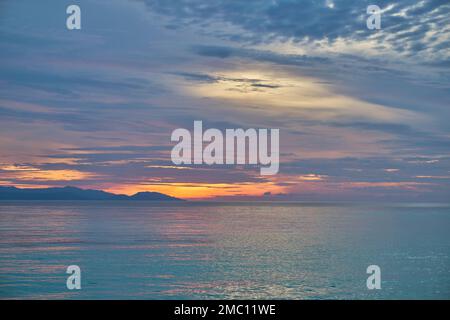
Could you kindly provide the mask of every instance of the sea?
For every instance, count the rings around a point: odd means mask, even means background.
[[[450,205],[441,203],[397,203],[391,204],[307,202],[197,202],[167,203],[132,201],[2,201],[0,205],[0,299],[450,299]],[[79,266],[80,289],[69,289],[67,282],[72,273],[67,273],[69,266]],[[369,266],[378,266],[379,289],[367,285],[375,280]]]

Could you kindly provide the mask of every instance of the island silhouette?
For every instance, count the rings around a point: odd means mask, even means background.
[[[23,189],[12,186],[0,186],[0,200],[89,200],[93,201],[104,200],[131,201],[185,201],[185,200],[173,197],[157,192],[140,192],[130,196],[121,194],[115,194],[99,190],[88,189],[84,189],[68,186],[62,187],[27,189]]]

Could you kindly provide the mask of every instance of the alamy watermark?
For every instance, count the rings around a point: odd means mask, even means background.
[[[67,267],[66,273],[71,275],[67,278],[66,283],[66,285],[67,289],[72,290],[77,289],[75,290],[80,290],[81,288],[81,270],[79,266],[77,265],[71,265]]]
[[[229,165],[240,164],[258,164],[261,166],[260,171],[261,175],[273,175],[278,173],[279,167],[279,129],[255,129],[251,128],[246,130],[240,128],[236,129],[226,129],[224,135],[220,129],[210,128],[203,132],[203,125],[202,121],[194,121],[194,125],[193,138],[190,131],[183,128],[179,128],[173,131],[171,137],[171,142],[179,142],[173,148],[171,154],[172,161],[175,165],[188,164],[205,164],[209,165],[218,164],[225,164]],[[208,143],[205,147],[203,143]]]
[[[366,273],[371,275],[367,278],[366,284],[367,288],[367,289],[372,290],[377,289],[377,290],[381,289],[381,268],[377,265],[371,265],[367,267]]]
[[[375,5],[369,5],[367,8],[366,13],[370,15],[367,19],[366,21],[366,25],[369,30],[374,30],[374,29],[378,30],[381,29],[381,10],[379,6]]]
[[[81,28],[81,10],[79,6],[77,5],[69,5],[66,10],[66,13],[69,15],[66,20],[66,26],[68,30],[80,30]]]

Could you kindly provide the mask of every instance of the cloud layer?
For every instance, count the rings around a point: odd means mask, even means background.
[[[65,27],[65,2],[48,1],[4,1],[0,5],[0,184],[24,187],[74,185],[130,194],[139,191],[158,191],[185,198],[309,200],[370,199],[447,201],[450,194],[450,124],[450,75],[450,6],[447,1],[377,1],[382,10],[382,30],[367,30],[365,20],[368,1],[231,1],[227,0],[121,1],[78,1],[82,11],[82,31],[68,31]],[[251,166],[174,166],[170,160],[170,133],[178,127],[192,129],[194,120],[203,120],[204,126],[218,128],[279,128],[281,133],[281,174],[271,177],[260,177],[258,168]]]

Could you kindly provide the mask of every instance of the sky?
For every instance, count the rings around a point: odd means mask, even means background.
[[[69,185],[126,194],[144,191],[155,191],[186,199],[221,200],[351,201],[356,200],[387,201],[448,201],[450,194],[450,6],[449,0],[387,1],[203,0],[88,0],[18,1],[0,0],[0,185],[33,188]],[[170,141],[171,132],[179,127],[193,130],[193,120],[202,120],[204,128],[280,128],[280,169],[277,175],[261,176],[259,167],[248,165],[174,165],[169,155],[175,143]],[[65,9],[73,3],[81,7],[81,30],[67,30]],[[377,4],[382,10],[380,31],[366,28],[367,5]]]

